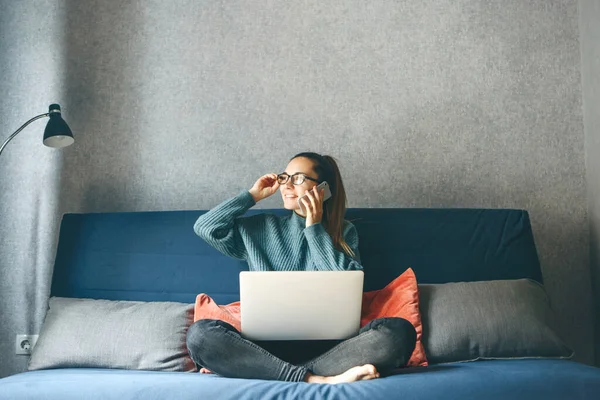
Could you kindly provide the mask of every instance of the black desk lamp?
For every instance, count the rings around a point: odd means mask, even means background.
[[[35,120],[45,117],[49,117],[50,119],[47,124],[44,133],[43,142],[47,147],[60,148],[68,146],[74,143],[74,139],[71,130],[65,121],[62,119],[60,107],[58,104],[51,104],[49,107],[49,112],[32,118],[24,124],[10,136],[6,139],[0,148],[0,156],[7,143],[12,139],[28,125]]]

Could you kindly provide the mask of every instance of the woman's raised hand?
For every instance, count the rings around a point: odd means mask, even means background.
[[[257,202],[270,196],[274,194],[278,189],[280,185],[277,179],[277,174],[272,173],[261,176],[249,191],[256,203]]]
[[[322,222],[323,212],[323,203],[324,189],[319,190],[317,186],[314,186],[312,190],[308,190],[306,193],[306,197],[301,200],[303,204],[306,211],[306,225],[307,229],[311,225]]]

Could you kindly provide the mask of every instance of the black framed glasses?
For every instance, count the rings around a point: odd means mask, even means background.
[[[301,185],[307,179],[318,183],[319,181],[316,179],[307,176],[303,173],[296,173],[292,175],[290,175],[284,172],[284,173],[279,174],[277,177],[278,183],[282,185],[286,183],[290,178],[291,180],[293,185]]]

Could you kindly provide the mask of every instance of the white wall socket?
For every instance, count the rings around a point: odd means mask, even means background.
[[[39,335],[33,335],[19,334],[16,335],[15,348],[15,354],[20,355],[31,355],[32,350],[36,343]]]

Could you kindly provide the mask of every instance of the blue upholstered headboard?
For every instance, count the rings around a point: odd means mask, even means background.
[[[247,268],[245,263],[224,256],[196,236],[193,230],[194,221],[205,211],[169,211],[161,212],[67,214],[62,219],[51,294],[55,296],[99,298],[116,300],[169,301],[193,302],[197,293],[205,292],[221,304],[239,300],[238,272]],[[452,209],[348,209],[346,218],[354,223],[359,233],[362,263],[365,269],[365,291],[381,288],[409,267],[413,268],[420,283],[530,278],[542,282],[541,272],[527,211],[517,210]],[[247,215],[266,212],[282,215],[291,211],[278,210],[250,210]]]

